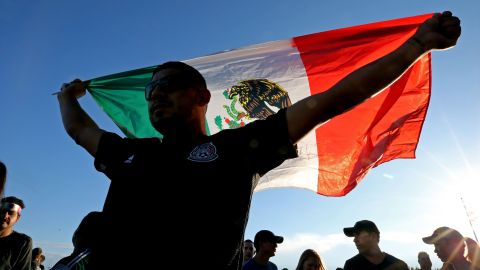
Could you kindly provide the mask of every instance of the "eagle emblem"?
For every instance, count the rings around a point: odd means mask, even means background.
[[[241,107],[245,110],[246,117],[249,118],[264,119],[276,112],[271,108],[276,108],[277,110],[291,106],[291,101],[287,91],[277,83],[264,79],[253,79],[251,80],[244,80],[226,90],[228,99],[233,99],[237,96]]]
[[[225,124],[231,129],[241,127],[252,121],[259,119],[264,119],[273,114],[280,109],[291,106],[291,101],[287,91],[277,83],[264,79],[252,79],[248,80],[243,80],[224,91],[223,94],[226,99],[231,101],[229,105],[222,105],[228,116],[223,116],[217,115],[214,119],[215,123],[219,130],[223,130]],[[237,110],[239,106],[244,110]]]

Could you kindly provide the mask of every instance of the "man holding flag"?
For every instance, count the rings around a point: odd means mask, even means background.
[[[205,115],[211,96],[203,76],[194,68],[181,62],[168,62],[157,67],[150,82],[145,88],[145,97],[148,103],[148,112],[152,125],[164,138],[124,139],[100,129],[79,105],[77,99],[85,94],[85,86],[79,79],[63,85],[58,97],[64,126],[68,134],[94,157],[96,169],[107,175],[112,181],[105,205],[104,211],[110,226],[100,241],[102,247],[97,254],[92,254],[92,263],[99,268],[115,268],[119,262],[121,268],[141,268],[158,264],[158,259],[185,263],[185,268],[197,268],[200,264],[209,265],[211,269],[238,269],[242,266],[240,252],[249,210],[252,193],[260,177],[286,160],[296,157],[295,144],[311,130],[334,117],[347,111],[384,89],[402,75],[419,57],[433,49],[445,49],[455,45],[460,34],[460,21],[449,12],[443,12],[425,21],[411,38],[393,52],[353,72],[324,92],[310,96],[266,118],[232,130],[226,130],[207,136]],[[162,253],[150,246],[160,243],[169,242],[171,252]],[[126,246],[131,252],[127,260],[117,259]],[[232,174],[230,168],[231,164],[243,169]],[[201,251],[213,249],[217,251],[215,257]],[[282,103],[289,104],[289,100],[284,98]],[[183,250],[191,245],[194,250]],[[157,258],[160,253],[166,257]]]

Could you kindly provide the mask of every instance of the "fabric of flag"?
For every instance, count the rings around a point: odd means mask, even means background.
[[[353,71],[393,51],[413,35],[421,23],[433,15],[423,15],[345,28],[296,37],[286,40],[270,42],[222,52],[185,61],[199,70],[205,78],[212,96],[207,113],[207,133],[212,134],[225,129],[241,127],[253,121],[263,118],[308,96],[325,91]],[[299,157],[285,162],[261,178],[256,189],[291,187],[308,189],[326,196],[343,196],[353,189],[373,167],[396,158],[414,158],[422,126],[427,112],[431,87],[431,54],[425,54],[388,88],[349,111],[330,120],[308,134],[297,144]],[[91,95],[99,105],[128,137],[145,137],[162,136],[150,125],[144,93],[144,87],[150,80],[155,66],[106,76],[91,80],[87,87]],[[231,170],[242,170],[233,164]],[[235,142],[230,143],[235,149]]]

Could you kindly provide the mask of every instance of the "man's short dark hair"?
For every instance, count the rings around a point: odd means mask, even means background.
[[[5,203],[5,202],[9,203],[13,203],[18,205],[23,209],[25,208],[25,204],[24,204],[23,200],[22,200],[18,198],[13,196],[9,196],[1,199],[1,203]]]
[[[3,193],[3,189],[5,185],[6,181],[7,171],[7,169],[4,163],[0,161],[0,197],[2,197]]]
[[[174,69],[179,71],[181,75],[185,77],[185,80],[187,80],[191,86],[196,86],[204,88],[207,88],[205,79],[199,71],[193,67],[183,62],[177,61],[169,61],[157,66],[153,72],[152,74],[152,78],[158,72],[162,70],[169,69]]]
[[[42,254],[43,252],[43,250],[39,247],[35,247],[37,248],[32,249],[32,257],[34,260],[37,256]]]
[[[81,221],[74,233],[72,237],[72,241],[75,247],[76,242],[75,238],[82,238],[82,245],[86,245],[91,248],[101,236],[104,232],[105,226],[105,220],[103,212],[93,211],[87,214]]]
[[[1,160],[0,163],[0,182],[1,180],[1,179],[6,177],[7,171],[7,169],[5,165]]]

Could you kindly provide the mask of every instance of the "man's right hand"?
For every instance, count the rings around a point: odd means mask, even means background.
[[[86,88],[83,82],[79,79],[76,79],[71,82],[62,84],[60,94],[64,94],[68,95],[73,96],[76,98],[80,98],[86,94]]]
[[[85,83],[78,79],[76,79],[71,82],[63,84],[60,91],[57,96],[59,103],[64,127],[67,132],[74,140],[78,144],[84,148],[93,156],[95,156],[100,139],[104,131],[100,129],[97,125],[81,107],[77,99],[86,94],[86,90]]]
[[[428,51],[434,49],[445,49],[451,47],[455,45],[461,33],[460,21],[458,17],[452,16],[452,13],[450,11],[446,11],[442,13],[436,13],[430,18],[425,21],[419,28],[413,37],[419,41],[421,45],[425,47],[424,49]]]

